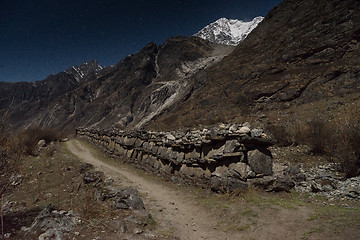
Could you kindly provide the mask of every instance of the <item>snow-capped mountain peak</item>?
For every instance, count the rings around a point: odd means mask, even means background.
[[[99,65],[97,61],[95,60],[93,60],[77,66],[74,66],[66,70],[65,72],[74,75],[76,80],[79,81],[84,78],[87,77],[92,74],[98,74],[96,73],[103,69],[103,67]]]
[[[197,33],[193,35],[216,43],[230,45],[236,45],[245,39],[252,30],[256,28],[259,23],[265,18],[260,16],[255,18],[249,22],[245,22],[241,20],[233,19],[221,18],[205,27]]]

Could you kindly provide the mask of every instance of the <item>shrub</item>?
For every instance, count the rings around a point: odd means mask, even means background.
[[[352,177],[360,175],[360,110],[353,110],[351,114],[347,114],[347,118],[343,117],[335,121],[327,121],[320,118],[311,120],[306,123],[293,123],[287,126],[275,125],[269,126],[267,129],[273,136],[276,139],[279,146],[287,146],[301,144],[309,146],[311,153],[318,155],[326,155],[330,157],[334,157],[340,165],[341,170],[345,173],[347,177]]]
[[[267,127],[267,130],[272,136],[276,141],[279,146],[289,146],[293,144],[293,142],[287,128],[284,127],[279,125],[271,125]]]
[[[359,145],[360,141],[360,116],[358,115],[348,121],[344,121],[341,127],[340,131],[337,132],[337,144],[334,149],[335,153],[335,156],[339,159],[341,168],[345,172],[347,177],[352,177],[360,175],[360,149]]]
[[[325,121],[321,119],[312,119],[308,124],[308,133],[306,138],[307,144],[310,148],[313,154],[322,155],[327,153],[327,148],[329,144],[333,138],[333,134],[334,134],[331,130],[328,123]]]
[[[46,129],[38,127],[33,127],[35,128],[29,128],[22,132],[18,133],[19,144],[23,147],[25,153],[32,155],[34,154],[34,151],[36,147],[39,140],[45,140],[46,144],[48,144],[53,141],[57,141],[59,138],[59,136],[54,130],[50,129]]]

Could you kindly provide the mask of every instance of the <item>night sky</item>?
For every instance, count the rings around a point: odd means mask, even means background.
[[[257,16],[265,16],[270,9],[279,4],[282,0],[217,0],[213,1],[193,0],[186,0],[178,1],[174,0],[160,1],[138,0],[127,1],[120,0],[0,0],[0,81],[32,81],[45,79],[48,75],[62,71],[74,65],[78,65],[95,58],[102,66],[107,66],[118,62],[127,55],[135,53],[151,41],[161,45],[169,37],[178,35],[187,36],[192,35],[208,24],[222,17],[246,20],[250,20]]]

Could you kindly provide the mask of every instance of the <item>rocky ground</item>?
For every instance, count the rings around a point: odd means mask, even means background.
[[[77,160],[63,145],[57,144],[55,150],[49,156],[46,147],[39,151],[39,156],[26,159],[19,173],[11,177],[12,193],[5,196],[5,200],[3,205],[5,214],[4,221],[5,238],[10,239],[116,239],[122,238],[127,239],[153,239],[154,235],[150,232],[154,227],[154,221],[147,212],[137,190],[122,184],[118,181],[115,185],[113,179],[102,172],[95,170],[91,164],[85,164]]]
[[[309,147],[301,145],[300,146],[280,147],[272,147],[271,150],[273,154],[275,163],[274,165],[276,173],[275,175],[287,174],[291,176],[295,184],[294,190],[301,193],[308,193],[319,196],[323,196],[330,200],[342,200],[347,199],[356,201],[360,200],[360,176],[350,178],[346,178],[344,173],[340,171],[340,164],[329,161],[329,157],[323,156],[318,156],[311,154]]]
[[[316,168],[312,164],[296,166],[296,161],[288,161],[302,155],[309,157],[305,147],[272,148],[277,173],[288,171],[295,175],[305,174],[307,180],[296,183],[295,189],[288,193],[280,193],[260,191],[255,189],[235,194],[215,194],[208,189],[170,181],[159,176],[155,176],[123,164],[98,150],[89,143],[72,141],[62,144],[55,144],[56,150],[52,153],[29,158],[24,162],[20,172],[12,178],[13,192],[5,197],[5,230],[7,239],[74,239],[285,239],[358,239],[360,235],[359,229],[360,203],[344,192],[356,192],[342,189],[348,182],[335,182],[337,189],[343,191],[344,195],[324,197],[327,189],[326,184],[320,186],[321,190],[317,190],[311,185],[312,179],[319,180],[319,176],[325,179],[336,179],[329,169],[334,167],[324,162]],[[83,164],[84,158],[92,164]]]

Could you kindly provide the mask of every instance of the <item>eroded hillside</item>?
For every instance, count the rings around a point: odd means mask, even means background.
[[[271,11],[259,25],[232,53],[217,64],[206,70],[194,76],[199,87],[188,100],[176,105],[169,113],[164,115],[150,127],[169,128],[202,124],[210,124],[222,121],[236,121],[239,117],[252,115],[258,118],[262,112],[266,114],[293,108],[309,103],[321,106],[317,102],[334,97],[347,97],[355,93],[355,99],[346,100],[352,102],[358,99],[360,79],[360,28],[357,24],[360,20],[360,3],[354,0],[338,1],[320,1],[306,0],[298,1],[286,0]],[[310,111],[316,111],[316,107],[312,106]],[[308,107],[303,113],[310,112]],[[329,108],[332,103],[325,103]]]

